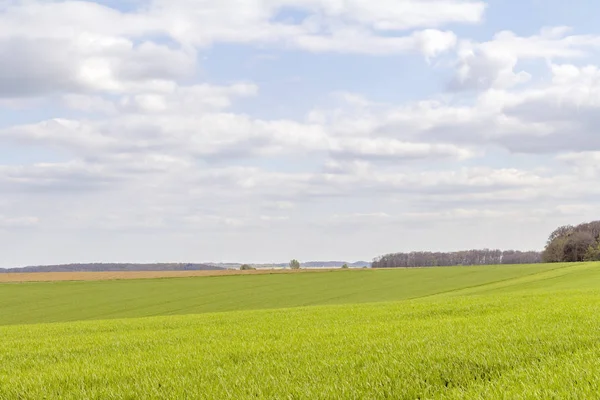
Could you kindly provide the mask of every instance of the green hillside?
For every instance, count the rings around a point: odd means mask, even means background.
[[[0,338],[0,399],[251,399],[381,399],[592,399],[600,390],[600,263],[507,267],[449,268],[373,271],[342,271],[333,273],[95,282],[48,283],[0,285]],[[39,322],[102,318],[106,320],[47,323]]]
[[[0,325],[153,316],[321,305],[395,301],[451,293],[466,289],[466,293],[483,293],[488,290],[501,291],[524,290],[536,288],[577,288],[596,284],[600,275],[600,264],[552,264],[538,265],[427,268],[423,269],[355,270],[314,273],[208,277],[136,280],[28,283],[20,284],[0,284]],[[563,279],[551,281],[554,276]]]

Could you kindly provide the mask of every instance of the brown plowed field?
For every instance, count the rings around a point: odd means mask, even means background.
[[[174,278],[212,276],[250,275],[263,274],[283,274],[313,272],[320,272],[335,271],[332,269],[304,269],[297,271],[278,269],[261,269],[248,271],[230,270],[200,271],[132,271],[128,272],[124,271],[96,272],[53,272],[47,273],[43,272],[35,273],[0,273],[0,283],[67,281],[87,281],[110,280],[139,279]]]

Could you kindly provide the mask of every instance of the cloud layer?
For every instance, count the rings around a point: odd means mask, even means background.
[[[368,259],[384,252],[416,249],[447,250],[468,247],[539,248],[554,225],[593,218],[598,192],[600,74],[596,64],[600,35],[556,26],[528,36],[505,30],[490,36],[462,37],[456,26],[484,29],[487,6],[483,1],[455,0],[403,1],[323,0],[160,0],[136,2],[122,9],[89,1],[0,1],[0,236],[4,244],[0,266],[75,261],[265,261],[292,258]],[[305,60],[341,60],[358,63],[377,58],[379,63],[416,63],[420,66],[402,79],[402,97],[390,86],[384,95],[375,91],[321,90],[306,109],[299,108],[295,100],[304,94],[277,88],[277,104],[292,108],[294,117],[275,118],[265,100],[274,83],[250,79],[248,70],[225,59],[206,62],[206,54],[248,54],[248,60],[267,53],[271,61],[297,54]],[[281,60],[276,74],[310,83],[319,78]],[[392,78],[371,70],[362,76],[346,76],[348,88],[353,80],[370,79],[375,86]],[[435,76],[439,85],[434,93],[421,93],[416,82]],[[232,71],[233,79],[216,79],[212,69]]]

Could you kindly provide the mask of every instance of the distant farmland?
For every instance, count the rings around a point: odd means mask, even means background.
[[[290,274],[226,276],[166,279],[0,284],[0,398],[272,398],[411,398],[597,398],[600,388],[600,263],[573,264],[348,271]]]
[[[170,278],[200,277],[215,276],[250,275],[275,274],[283,273],[324,272],[330,271],[324,268],[322,269],[308,270],[304,269],[298,270],[271,269],[249,270],[244,271],[236,270],[227,270],[223,269],[213,270],[181,271],[124,271],[76,272],[36,272],[0,273],[0,283],[47,282],[70,281],[91,281],[145,279]]]

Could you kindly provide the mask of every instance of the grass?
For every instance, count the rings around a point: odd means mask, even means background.
[[[567,265],[403,270],[393,271],[346,271],[341,273],[159,280],[152,282],[157,286],[144,286],[141,281],[0,285],[0,385],[0,399],[62,398],[66,399],[207,398],[329,399],[333,398],[446,399],[538,399],[597,398],[600,388],[600,264]],[[97,295],[109,293],[116,295],[125,289],[134,291],[130,318],[42,324],[24,309],[36,299],[53,302],[52,295],[88,293],[87,304]],[[66,306],[68,296],[53,305],[68,313],[62,320],[98,318],[113,305],[119,313],[125,312],[119,303],[106,300],[85,313]],[[180,308],[156,308],[159,303],[140,299],[159,296],[162,301],[175,297],[179,307],[187,297],[189,312],[220,311],[194,315],[140,317],[152,314],[183,313]],[[14,309],[22,304],[24,316],[4,316],[5,301]],[[212,307],[193,308],[195,302],[213,298]],[[227,292],[221,297],[209,290],[215,286]],[[58,312],[47,319],[61,320]]]

